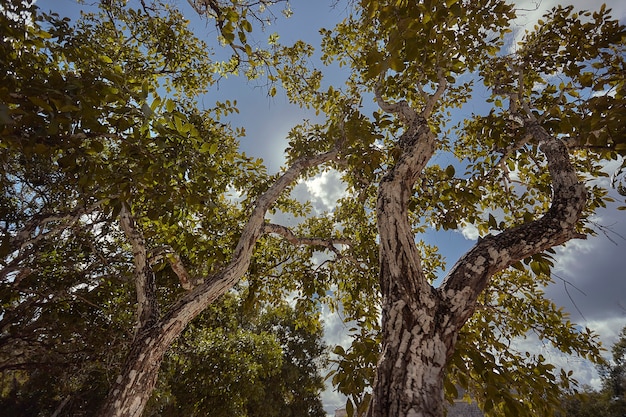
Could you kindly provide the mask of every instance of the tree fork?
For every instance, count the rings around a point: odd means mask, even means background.
[[[433,154],[436,146],[434,136],[424,119],[416,114],[411,115],[407,105],[398,107],[405,113],[400,115],[406,122],[406,130],[398,140],[404,151],[397,163],[381,181],[377,204],[377,215],[380,238],[380,281],[383,298],[382,317],[383,344],[374,382],[372,399],[367,413],[367,417],[440,417],[444,416],[443,399],[443,384],[445,368],[454,351],[457,335],[464,324],[474,312],[478,295],[485,289],[492,275],[526,257],[581,236],[575,230],[586,201],[586,192],[569,160],[567,149],[560,139],[552,137],[531,116],[524,121],[529,134],[539,141],[547,160],[553,188],[552,206],[540,219],[509,229],[480,241],[458,261],[439,288],[433,288],[425,278],[408,216],[408,203],[415,183]],[[397,110],[379,100],[390,110]]]

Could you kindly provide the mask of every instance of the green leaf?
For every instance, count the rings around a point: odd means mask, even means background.
[[[349,417],[353,417],[354,415],[354,406],[352,401],[348,398],[346,401],[346,412],[348,416]]]
[[[53,109],[51,105],[46,101],[36,96],[29,96],[28,99],[30,101],[34,104],[38,106],[45,111],[49,112],[53,112]]]
[[[141,110],[143,114],[146,118],[150,118],[154,113],[150,106],[146,103],[145,103],[143,104],[142,105]]]
[[[176,107],[176,103],[172,100],[171,99],[167,99],[166,102],[166,110],[169,114],[170,113],[174,111]]]
[[[523,265],[520,261],[518,261],[511,265],[514,268],[520,271],[526,271],[526,270]]]
[[[204,153],[209,153],[210,155],[214,155],[216,154],[218,149],[218,145],[215,143],[204,143],[200,148],[199,152]]]
[[[158,108],[159,108],[162,103],[162,100],[158,97],[156,97],[153,101],[151,105],[150,104],[150,109],[154,112]]]
[[[542,271],[541,265],[538,261],[534,261],[534,260],[530,262],[530,266],[533,273],[538,276],[541,275]]]
[[[401,57],[394,57],[389,60],[389,68],[397,72],[402,72],[405,68],[405,64]]]

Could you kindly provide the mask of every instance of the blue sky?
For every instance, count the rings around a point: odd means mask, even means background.
[[[546,289],[546,295],[571,313],[573,321],[597,331],[607,348],[613,343],[622,327],[626,324],[626,212],[616,210],[614,205],[597,213],[597,223],[608,228],[607,235],[601,233],[584,241],[573,241],[559,251],[559,260],[554,270],[558,277],[555,284]],[[247,154],[263,158],[270,172],[276,172],[284,161],[285,136],[290,128],[306,118],[314,118],[313,114],[290,104],[281,92],[271,99],[266,90],[237,77],[220,81],[218,88],[210,93],[203,100],[208,107],[217,99],[237,99],[240,113],[232,121],[234,125],[244,125],[248,135],[241,140],[241,147]],[[283,43],[303,39],[318,47],[320,39],[318,29],[322,27],[330,28],[346,16],[345,2],[333,7],[335,0],[291,0],[293,15],[289,20],[277,13],[279,20],[267,29],[267,34],[278,32]],[[342,187],[331,173],[297,187],[298,195],[310,199],[318,210],[332,209],[332,204],[342,194]],[[474,236],[468,228],[464,234],[457,232],[429,232],[423,237],[427,242],[439,246],[450,267],[473,243]],[[517,0],[517,5],[522,11],[514,26],[517,36],[526,28],[531,28],[545,11],[558,3],[553,0]],[[542,351],[544,355],[560,365],[575,369],[578,378],[582,383],[597,384],[598,380],[593,367],[579,360],[558,355],[545,346],[538,344],[533,349]],[[207,43],[212,44],[215,34],[212,24],[198,18],[185,0],[172,0],[172,4],[178,4],[190,20],[199,37],[207,39]],[[37,4],[45,11],[52,9],[62,15],[77,16],[80,9],[75,0],[38,0]],[[328,326],[326,332],[329,344],[347,342],[345,329],[336,316],[327,315]],[[324,396],[326,410],[331,413],[343,404],[341,398],[328,391]],[[626,19],[626,3],[622,0],[611,0],[606,3],[622,21]],[[566,1],[562,4],[574,4],[576,8],[591,9],[599,7],[599,3],[587,0]],[[481,111],[481,102],[476,102],[467,107],[469,111]],[[330,78],[341,79],[342,73],[330,71]]]

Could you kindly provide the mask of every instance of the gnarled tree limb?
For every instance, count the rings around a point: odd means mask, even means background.
[[[461,325],[473,314],[476,298],[483,291],[492,275],[529,256],[566,242],[572,239],[586,237],[575,230],[586,202],[587,192],[583,184],[579,182],[575,169],[570,163],[567,147],[560,139],[552,137],[535,120],[527,119],[525,125],[527,132],[540,142],[540,148],[545,154],[552,182],[553,196],[551,207],[542,217],[536,220],[504,231],[496,236],[488,236],[481,240],[457,262],[448,274],[439,290],[444,297],[452,304],[452,311],[460,316],[454,321]]]
[[[145,407],[156,381],[159,368],[166,350],[185,328],[187,324],[199,314],[211,303],[235,285],[248,269],[255,245],[263,230],[267,211],[285,189],[292,183],[307,169],[337,159],[340,150],[337,148],[325,153],[296,160],[256,201],[255,206],[242,232],[229,264],[218,272],[212,275],[182,296],[159,320],[138,334],[132,345],[121,373],[96,416],[101,417],[140,417]],[[131,226],[129,232],[138,247],[139,253],[137,267],[147,265],[147,259],[142,259],[145,254],[145,244],[142,250],[140,237],[136,237]]]
[[[344,245],[351,246],[352,242],[348,239],[325,239],[319,238],[299,237],[294,234],[292,230],[285,226],[276,224],[266,223],[263,228],[264,233],[270,233],[279,235],[285,238],[289,242],[294,245],[301,246],[316,246],[325,248],[333,252],[338,255],[340,255],[340,250],[334,245]]]

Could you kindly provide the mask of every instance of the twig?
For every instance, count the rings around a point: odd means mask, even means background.
[[[337,249],[335,245],[344,245],[351,246],[352,242],[347,239],[326,239],[318,238],[298,237],[288,228],[281,225],[266,223],[263,228],[264,233],[271,233],[279,235],[285,238],[289,242],[294,245],[303,246],[305,245],[310,246],[318,246],[323,247],[339,255],[340,253],[339,249]]]

